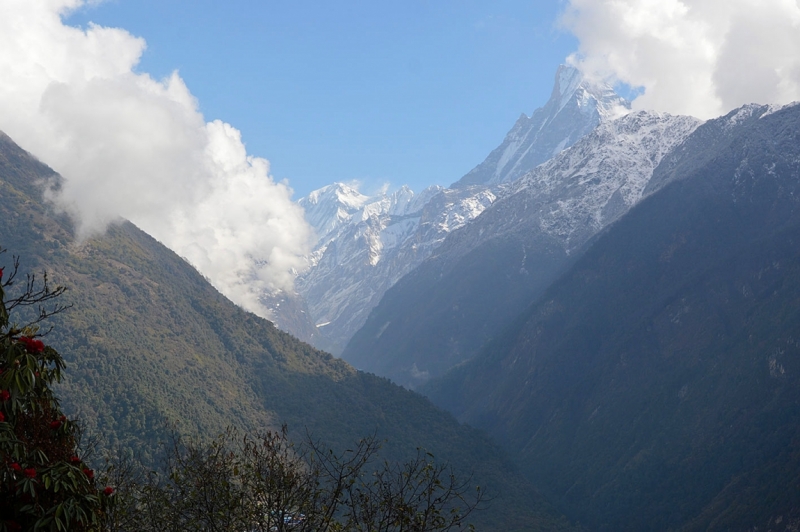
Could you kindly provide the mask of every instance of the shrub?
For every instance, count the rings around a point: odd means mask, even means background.
[[[95,530],[100,526],[103,508],[112,493],[98,491],[93,472],[78,455],[80,429],[77,423],[64,415],[51,386],[60,380],[64,362],[58,352],[42,340],[38,324],[50,316],[65,309],[54,300],[65,291],[62,287],[51,288],[45,275],[41,284],[32,276],[28,276],[19,296],[6,300],[6,289],[15,284],[19,263],[15,257],[9,275],[0,267],[0,531],[7,532],[35,530]],[[14,309],[29,307],[39,311],[22,326],[11,320]]]
[[[289,440],[285,425],[281,431],[265,433],[257,437],[243,436],[232,428],[209,443],[173,436],[162,471],[139,476],[136,482],[121,482],[120,496],[109,509],[108,530],[165,531],[201,530],[264,532],[324,532],[328,531],[413,532],[471,530],[466,517],[482,502],[482,491],[457,477],[448,466],[435,463],[432,456],[420,450],[414,458],[400,464],[377,459],[378,443],[374,437],[365,438],[344,453],[335,453],[309,438],[298,445]],[[122,467],[116,470],[130,472],[130,468]]]

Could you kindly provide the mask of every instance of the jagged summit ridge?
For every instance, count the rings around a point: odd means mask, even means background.
[[[360,193],[357,189],[342,183],[333,183],[312,192],[306,197],[299,200],[299,204],[304,208],[306,220],[314,228],[318,238],[323,239],[350,220],[353,214],[367,203],[369,197]]]
[[[498,148],[472,174],[474,183],[465,177],[451,188],[431,187],[417,194],[405,186],[391,193],[384,191],[371,196],[363,194],[356,187],[341,183],[325,186],[299,201],[318,237],[318,243],[308,258],[309,268],[297,277],[296,290],[308,304],[308,315],[330,341],[314,344],[338,354],[349,339],[363,324],[369,312],[380,300],[386,290],[432,254],[449,233],[469,223],[483,212],[514,180],[563,151],[588,134],[598,125],[628,112],[628,102],[616,95],[610,86],[585,79],[579,71],[571,67],[561,65],[556,74],[553,90],[549,101],[529,118],[523,114]]]
[[[417,195],[406,185],[391,193],[381,192],[373,196],[364,195],[356,187],[342,183],[334,183],[312,192],[297,202],[305,209],[307,220],[315,230],[318,240],[309,260],[310,267],[315,267],[328,248],[332,241],[340,239],[346,233],[357,240],[364,237],[368,246],[369,262],[374,266],[380,259],[383,247],[395,247],[394,241],[403,234],[414,230],[419,218],[418,214],[432,197],[441,191],[442,187],[436,185],[429,187]],[[380,231],[360,231],[353,233],[348,228],[365,225],[373,229],[380,227]],[[342,255],[335,260],[337,265],[350,259]],[[389,238],[380,238],[384,231]]]
[[[629,110],[630,103],[615,93],[612,87],[605,83],[588,80],[575,68],[561,64],[557,72],[551,97],[544,107],[537,109],[530,117],[522,114],[500,145],[479,165],[451,186],[455,189],[473,185],[489,185],[512,181],[571,146],[605,120],[618,117]]]

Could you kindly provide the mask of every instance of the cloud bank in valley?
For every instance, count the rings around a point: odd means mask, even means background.
[[[62,15],[85,4],[84,0],[3,0],[0,4],[0,129],[66,178],[62,190],[50,198],[73,217],[79,238],[96,235],[121,218],[130,220],[188,260],[224,294],[247,309],[266,316],[268,312],[259,302],[261,292],[291,288],[294,277],[290,271],[305,267],[303,256],[310,251],[311,230],[304,220],[302,209],[291,201],[291,191],[286,184],[273,182],[267,160],[248,156],[237,129],[219,121],[206,122],[192,94],[177,73],[164,80],[153,80],[148,74],[135,71],[146,42],[121,29],[91,26],[84,30],[64,25]]]
[[[580,50],[569,59],[588,75],[618,81],[634,87],[644,87],[645,92],[635,100],[634,107],[711,118],[748,103],[787,103],[800,100],[800,3],[796,0],[570,0],[561,22],[580,40]]]

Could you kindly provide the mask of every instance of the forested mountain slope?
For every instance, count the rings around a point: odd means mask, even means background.
[[[778,110],[751,105],[701,127],[656,174],[671,172],[674,181],[643,201],[601,236],[583,257],[506,331],[477,357],[426,388],[432,400],[456,412],[460,418],[492,432],[520,460],[529,476],[568,516],[595,530],[776,530],[792,530],[800,511],[800,172],[800,104]]]
[[[153,460],[167,423],[175,423],[182,432],[213,436],[231,424],[250,431],[288,424],[295,435],[308,432],[338,450],[371,433],[388,440],[383,454],[389,458],[405,458],[421,446],[466,474],[474,472],[474,480],[496,496],[489,511],[476,517],[482,530],[570,529],[525,482],[497,447],[479,432],[460,424],[427,400],[375,376],[364,374],[276,329],[272,324],[240,309],[218,293],[190,265],[128,222],[111,228],[106,235],[75,244],[69,220],[56,214],[41,200],[39,181],[59,178],[0,133],[0,244],[22,258],[23,271],[47,271],[53,281],[70,287],[63,301],[74,306],[51,321],[55,328],[47,339],[67,359],[66,381],[58,388],[67,412],[85,422],[87,434],[102,436],[105,446],[119,446],[140,453],[144,460]],[[1,257],[7,266],[11,256]]]

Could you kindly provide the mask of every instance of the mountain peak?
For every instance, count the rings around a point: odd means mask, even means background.
[[[316,205],[326,201],[334,201],[350,207],[358,207],[369,198],[360,193],[358,189],[344,183],[336,182],[313,191],[305,198],[301,199],[299,202],[305,206]]]
[[[612,87],[606,83],[586,79],[578,69],[568,65],[561,65],[556,72],[554,87],[548,102],[529,117],[522,114],[500,145],[482,163],[451,186],[456,189],[479,184],[488,185],[515,180],[542,163],[550,159],[579,140],[604,120],[617,117],[629,110],[630,103],[615,93]]]
[[[572,101],[576,102],[580,110],[589,114],[596,113],[600,121],[607,119],[614,119],[630,111],[630,102],[616,94],[612,86],[603,81],[597,81],[585,78],[579,70],[571,66],[561,64],[556,75],[555,84],[549,105],[553,102],[558,101],[559,113]]]
[[[556,75],[555,83],[551,99],[558,98],[562,99],[566,96],[570,96],[576,91],[578,87],[584,80],[583,76],[579,70],[571,66],[562,64],[558,68]]]
[[[360,193],[357,189],[344,183],[337,182],[313,191],[305,198],[301,198],[298,202],[304,209],[307,222],[314,228],[318,238],[324,238],[350,219],[353,214],[369,201],[369,197]]]

